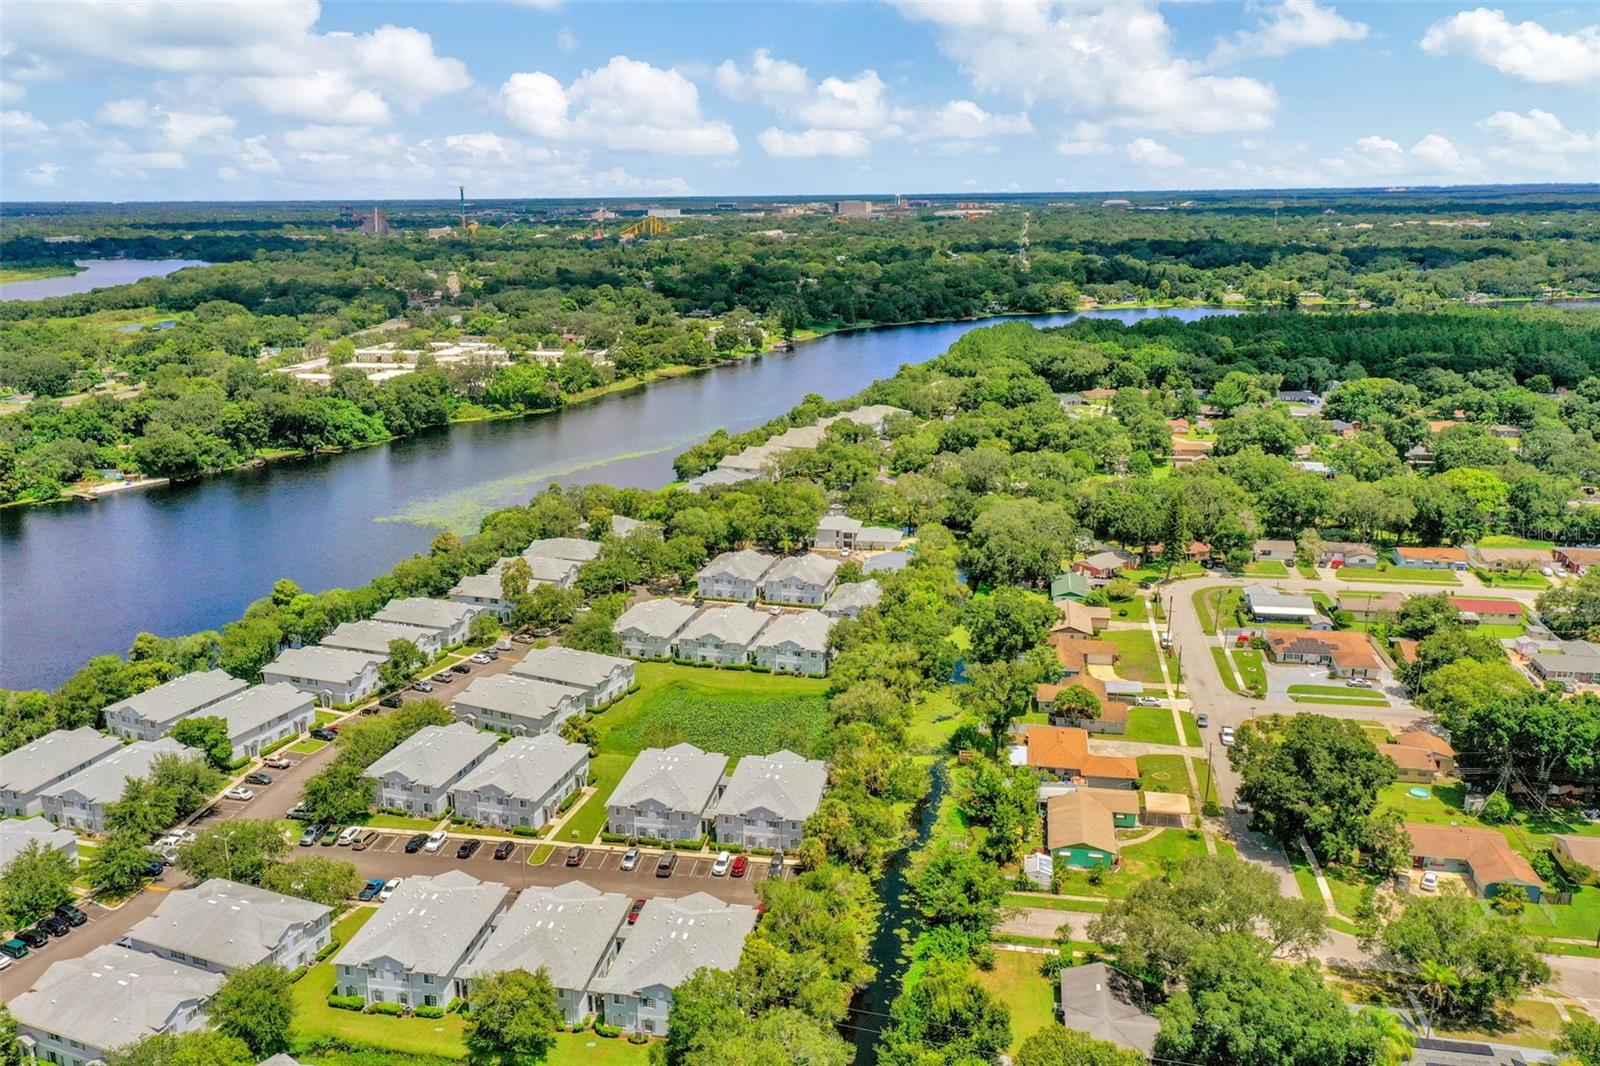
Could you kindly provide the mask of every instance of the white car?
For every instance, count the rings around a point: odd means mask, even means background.
[[[380,903],[387,900],[399,886],[401,882],[402,878],[393,878],[388,881],[380,891],[377,898]]]
[[[351,825],[340,832],[336,840],[336,845],[341,847],[350,845],[359,838],[363,830],[361,826]]]
[[[489,655],[483,652],[479,652],[470,657],[470,661],[482,665],[487,665],[493,661]]]
[[[168,835],[180,843],[192,843],[197,839],[197,835],[191,830],[184,828],[179,828],[170,831]]]
[[[1419,886],[1422,891],[1429,892],[1437,891],[1438,887],[1438,878],[1436,873],[1432,871],[1427,871],[1422,874],[1419,882]]]
[[[1222,728],[1220,735],[1220,741],[1225,746],[1233,746],[1235,739],[1234,728],[1226,726]]]
[[[227,791],[226,798],[241,801],[248,801],[253,799],[255,794],[252,790],[241,786],[233,788]]]
[[[727,875],[730,869],[732,862],[732,856],[729,851],[723,850],[717,857],[713,864],[711,871],[712,876],[717,877],[722,877]]]
[[[1136,697],[1135,704],[1141,707],[1159,707],[1163,704],[1159,698],[1147,696]]]
[[[1347,687],[1367,689],[1372,687],[1371,681],[1364,677],[1351,677],[1344,682]]]
[[[447,833],[443,830],[434,830],[428,836],[428,838],[424,845],[424,850],[431,853],[436,853],[443,847],[447,839]]]

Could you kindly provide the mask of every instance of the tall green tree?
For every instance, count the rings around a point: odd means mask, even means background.
[[[5,866],[0,876],[0,923],[12,928],[19,928],[31,924],[72,899],[71,884],[76,875],[73,865],[64,852],[44,846],[36,840],[30,843]]]
[[[230,819],[201,829],[194,840],[178,847],[178,864],[197,881],[220,878],[259,886],[268,867],[289,852],[290,844],[276,822],[247,819]]]
[[[98,849],[86,865],[85,877],[96,896],[115,898],[127,895],[140,887],[148,875],[148,867],[153,857],[146,849],[147,838],[140,838],[123,832],[113,832]]]
[[[921,977],[895,1000],[881,1047],[880,1060],[890,1066],[924,1066],[935,1062],[969,1066],[991,1062],[1011,1044],[1011,1029],[1008,1009],[972,977],[969,963],[936,957],[927,962]]]
[[[208,1005],[208,1016],[219,1032],[243,1041],[257,1060],[288,1050],[294,1015],[292,985],[288,971],[271,963],[260,963],[229,974]]]
[[[180,743],[204,753],[211,764],[219,769],[226,769],[232,762],[232,745],[229,739],[227,720],[221,717],[204,715],[184,719],[179,722],[167,734]]]
[[[1459,891],[1447,891],[1434,895],[1406,896],[1402,908],[1384,924],[1372,941],[1401,984],[1411,987],[1444,1018],[1480,1019],[1550,977],[1550,969],[1540,954],[1540,941],[1531,935],[1518,917],[1482,909],[1477,900]]]
[[[1145,1066],[1147,1059],[1138,1052],[1111,1042],[1095,1039],[1084,1032],[1056,1024],[1049,1024],[1026,1039],[1019,1049],[1015,1059],[1015,1066]]]
[[[340,906],[360,892],[362,880],[354,863],[320,856],[313,856],[284,862],[276,862],[266,866],[261,879],[261,887],[332,907]]]
[[[1061,618],[1058,609],[1045,597],[1014,586],[1003,586],[990,595],[973,599],[967,607],[966,622],[971,642],[971,657],[978,662],[987,663],[1012,660],[1045,642],[1052,625]]]
[[[331,824],[351,822],[367,814],[374,801],[373,783],[362,767],[353,760],[339,758],[308,779],[302,793],[302,803],[311,819]]]
[[[156,1033],[106,1054],[106,1066],[251,1066],[257,1059],[242,1040],[217,1031],[199,1030],[181,1034]]]
[[[387,691],[394,691],[405,687],[415,673],[428,663],[428,658],[413,641],[400,638],[389,641],[387,658],[379,665],[379,675],[382,688]]]
[[[474,1061],[498,1063],[502,1066],[521,1066],[544,1061],[555,1044],[555,1029],[563,1020],[548,972],[542,968],[532,973],[521,969],[497,972],[475,978],[472,985],[471,1014],[465,1037],[468,1050]]]

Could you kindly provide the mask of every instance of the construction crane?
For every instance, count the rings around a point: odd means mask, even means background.
[[[460,201],[460,216],[461,220],[460,227],[463,232],[470,237],[475,236],[479,228],[479,224],[476,220],[468,221],[466,214],[464,192],[464,185],[459,185],[458,190]]]
[[[619,238],[626,240],[647,236],[659,235],[672,231],[672,226],[663,222],[660,218],[653,216],[647,216],[623,228],[619,233]]]

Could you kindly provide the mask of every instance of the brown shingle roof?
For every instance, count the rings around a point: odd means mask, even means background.
[[[1456,754],[1452,744],[1447,740],[1426,730],[1413,728],[1401,732],[1396,739],[1396,744],[1425,750],[1437,755],[1452,757]]]
[[[1133,781],[1140,776],[1135,758],[1091,754],[1088,749],[1088,734],[1084,730],[1070,727],[1032,726],[1025,735],[1029,765],[1052,770],[1072,770],[1085,777],[1118,778]]]
[[[1046,808],[1046,846],[1051,849],[1084,844],[1117,856],[1119,850],[1112,810],[1088,794],[1086,789],[1049,798]],[[1137,804],[1137,795],[1130,793],[1134,798]]]
[[[1600,837],[1575,835],[1576,834],[1558,834],[1554,838],[1563,843],[1567,851],[1576,861],[1600,870]]]
[[[1393,762],[1400,770],[1416,770],[1436,772],[1438,768],[1434,755],[1424,749],[1396,744],[1384,744],[1379,747],[1379,751]]]
[[[1511,881],[1542,885],[1542,881],[1524,858],[1511,849],[1504,836],[1493,830],[1463,826],[1445,826],[1406,822],[1404,826],[1412,841],[1412,855],[1465,862],[1480,888],[1495,883]]]
[[[1302,630],[1269,629],[1264,631],[1265,638],[1273,650],[1275,657],[1291,654],[1303,657],[1328,658],[1336,665],[1346,670],[1357,668],[1378,669],[1381,664],[1366,634],[1354,631],[1339,631],[1317,632]]]

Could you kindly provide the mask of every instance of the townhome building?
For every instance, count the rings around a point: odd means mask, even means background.
[[[822,613],[834,619],[843,618],[859,619],[862,610],[877,606],[881,600],[882,590],[880,583],[874,579],[838,585],[821,609]]]
[[[681,743],[665,749],[653,748],[644,750],[635,759],[607,801],[607,831],[617,835],[669,841],[700,839],[706,832],[706,820],[720,794],[727,761],[726,755],[705,752],[689,743]]]
[[[248,684],[220,669],[189,673],[108,706],[104,713],[107,732],[129,740],[154,740],[165,735],[179,721],[244,690]]]
[[[791,851],[800,844],[805,822],[819,806],[827,786],[827,767],[823,761],[806,759],[785,749],[768,756],[747,756],[741,759],[716,804],[713,820],[714,836],[719,843],[742,849],[761,848]]]
[[[78,865],[77,834],[39,816],[0,819],[0,873],[16,858],[35,844],[46,851],[63,853],[74,868]]]
[[[763,578],[777,561],[775,557],[758,551],[747,549],[739,551],[722,553],[705,565],[696,575],[698,595],[706,599],[750,602],[756,599]]]
[[[375,806],[414,814],[441,815],[448,809],[451,788],[498,748],[498,738],[492,733],[482,732],[460,721],[447,726],[425,726],[367,767],[367,776],[374,780]]]
[[[683,659],[726,666],[748,663],[756,636],[773,617],[768,613],[741,605],[725,605],[705,608],[681,629],[675,641],[676,657]]]
[[[343,623],[338,626],[319,642],[322,647],[360,652],[388,658],[392,640],[408,640],[431,660],[442,650],[439,630],[369,619]]]
[[[594,981],[617,955],[631,902],[628,896],[602,892],[582,882],[572,881],[551,887],[525,887],[512,905],[497,919],[487,941],[458,974],[470,990],[472,979],[482,975],[516,969],[547,972],[556,992],[557,1003],[567,1024],[574,1024],[601,1010],[590,990]]]
[[[387,657],[387,649],[382,654],[333,648],[308,646],[286,650],[261,670],[264,684],[289,684],[332,705],[347,705],[357,703],[376,692],[380,684],[379,667]]]
[[[476,728],[518,737],[554,732],[568,718],[582,711],[582,693],[572,687],[524,678],[512,673],[477,677],[455,696],[450,709],[456,720]]]
[[[699,968],[732,971],[739,961],[744,942],[756,924],[757,914],[753,907],[725,903],[701,891],[678,899],[659,897],[647,901],[635,925],[627,929],[618,953],[604,973],[590,984],[606,1023],[631,1031],[660,1035],[666,1032],[674,989]]]
[[[619,639],[623,654],[633,659],[670,659],[675,655],[675,638],[697,612],[693,606],[672,599],[654,599],[633,605],[618,618],[612,628]]]
[[[278,682],[258,685],[207,708],[204,717],[220,717],[226,722],[233,758],[256,757],[283,739],[306,733],[314,722],[316,701],[311,694],[291,684]]]
[[[502,581],[498,572],[477,575],[469,575],[462,578],[448,593],[451,602],[482,612],[493,614],[502,624],[509,624],[514,610],[514,602],[504,595]]]
[[[626,658],[563,647],[548,647],[531,649],[521,661],[511,668],[511,673],[519,677],[570,687],[578,692],[580,705],[587,710],[608,704],[625,695],[635,682],[635,664]]]
[[[130,927],[125,939],[130,947],[171,961],[225,974],[265,962],[291,970],[314,962],[316,954],[331,941],[331,907],[223,878],[211,878],[193,888],[167,893],[151,915]]]
[[[439,634],[439,646],[448,648],[465,641],[472,618],[479,612],[473,606],[448,600],[417,597],[392,599],[372,617],[376,621],[411,626],[432,630]]]
[[[88,727],[81,727],[70,730],[55,730],[9,753],[0,756],[0,812],[7,816],[39,815],[43,810],[43,795],[46,790],[122,748],[118,740]]]
[[[826,674],[831,656],[828,645],[828,634],[835,620],[819,610],[785,612],[772,620],[759,631],[750,646],[752,663],[774,672],[821,676]]]
[[[148,777],[156,761],[163,756],[176,756],[187,759],[202,759],[204,754],[169,737],[151,741],[137,741],[122,747],[68,778],[46,788],[42,794],[44,815],[55,824],[98,834],[107,832],[106,810],[122,798],[127,782],[132,779]]]
[[[575,584],[578,571],[583,563],[574,560],[524,553],[520,558],[528,567],[531,575],[530,586],[547,585],[562,589],[571,588]],[[498,577],[513,559],[503,557],[490,567],[486,573]]]
[[[586,786],[588,778],[589,751],[586,745],[568,742],[546,733],[536,736],[513,738],[497,749],[451,787],[451,803],[457,817],[498,828],[538,828],[553,820],[563,800]]]
[[[600,556],[601,546],[598,541],[568,537],[534,539],[522,552],[523,557],[555,559],[581,563],[592,561]]]
[[[493,921],[503,910],[508,889],[502,884],[482,882],[461,870],[454,868],[436,876],[407,876],[378,911],[333,958],[336,994],[361,997],[368,1004],[386,1002],[408,1007],[445,1006],[465,993],[465,983],[457,978],[461,968],[487,938]]]
[[[173,962],[113,944],[104,944],[76,958],[65,958],[52,964],[8,1004],[18,1024],[17,1040],[25,1060],[67,1066],[89,1066],[107,1059],[112,1052],[155,1034],[182,1034],[206,1027],[205,1006],[223,983],[224,975]]]
[[[785,557],[777,560],[762,578],[759,590],[761,599],[769,603],[797,606],[820,607],[827,599],[835,584],[839,561],[813,552],[802,555]]]

